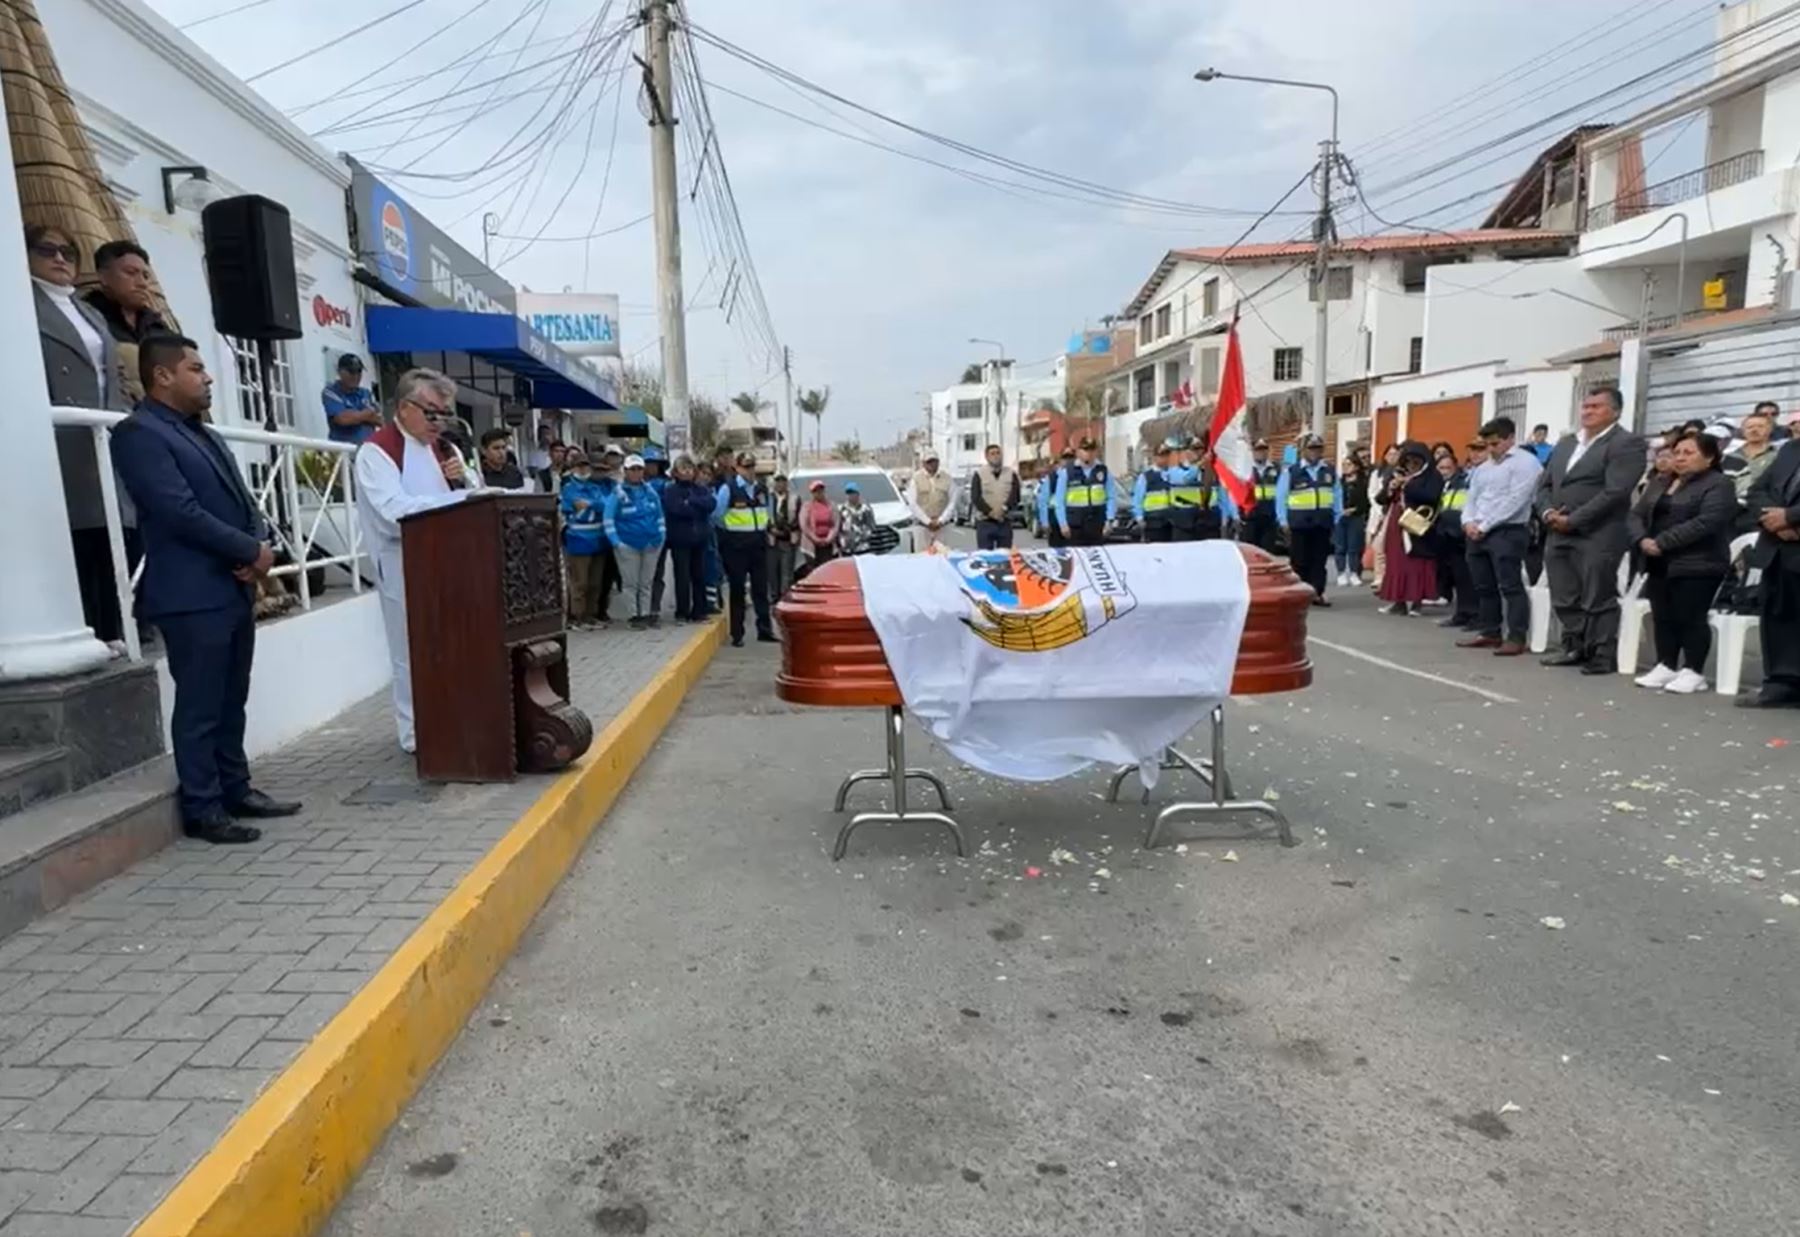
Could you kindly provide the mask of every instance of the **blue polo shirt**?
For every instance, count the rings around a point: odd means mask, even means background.
[[[367,388],[360,386],[351,392],[346,392],[333,381],[322,390],[321,400],[328,424],[328,436],[332,441],[360,444],[372,436],[378,427],[367,424],[340,425],[337,419],[340,414],[367,411],[377,407],[372,392]]]

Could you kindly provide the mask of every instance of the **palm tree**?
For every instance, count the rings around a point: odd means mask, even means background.
[[[815,419],[815,449],[822,449],[822,417],[830,401],[831,389],[827,386],[821,389],[809,389],[801,393],[797,398],[796,403],[800,412]]]
[[[861,462],[862,450],[860,443],[852,438],[835,441],[833,452],[836,457],[843,460],[847,464],[856,464]]]
[[[745,391],[733,396],[730,402],[733,406],[754,416],[760,418],[760,414],[771,406],[769,402],[761,399],[754,393]]]
[[[973,384],[982,382],[984,375],[984,367],[977,362],[966,365],[960,380],[961,384]]]

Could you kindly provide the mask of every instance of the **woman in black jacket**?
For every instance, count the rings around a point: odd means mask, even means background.
[[[1685,695],[1706,690],[1703,672],[1712,643],[1709,610],[1729,566],[1729,544],[1737,508],[1735,488],[1721,470],[1721,444],[1706,434],[1689,432],[1674,445],[1670,473],[1654,475],[1628,518],[1633,546],[1641,552],[1645,569],[1644,592],[1650,603],[1658,665],[1635,681],[1641,686]]]
[[[1419,614],[1422,602],[1438,597],[1436,533],[1432,527],[1418,537],[1404,531],[1400,519],[1407,510],[1426,508],[1434,521],[1445,481],[1430,464],[1430,451],[1421,443],[1409,440],[1401,446],[1398,468],[1376,500],[1388,511],[1384,523],[1385,565],[1378,597],[1390,603],[1384,612],[1397,615]]]

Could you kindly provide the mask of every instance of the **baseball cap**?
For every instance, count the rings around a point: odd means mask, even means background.
[[[1268,449],[1270,444],[1266,438],[1258,438],[1253,445],[1253,449]]]
[[[1066,460],[1075,458],[1075,449],[1066,447],[1060,454],[1060,458]]]
[[[1301,443],[1302,448],[1318,448],[1322,449],[1325,445],[1323,437],[1319,435],[1309,433],[1302,438]]]
[[[616,444],[609,443],[603,449],[601,454],[610,456],[614,455],[623,457],[624,453],[623,449]]]
[[[1087,450],[1094,450],[1098,448],[1095,439],[1090,436],[1085,436],[1078,440],[1076,445],[1078,449]]]
[[[645,462],[641,456],[634,454],[625,457],[623,465],[624,469],[639,468],[644,468]]]
[[[936,462],[940,461],[940,454],[934,449],[929,449],[923,454],[921,462]]]
[[[1178,449],[1172,439],[1165,439],[1154,447],[1152,453],[1156,455],[1161,455],[1168,454]]]
[[[846,484],[844,488],[846,494],[860,493],[860,487],[856,482],[851,482]]]
[[[826,481],[816,478],[809,483],[809,490],[814,491],[824,490],[826,487]]]
[[[742,451],[737,454],[736,459],[736,463],[740,466],[753,466],[756,461],[755,455],[749,451]]]

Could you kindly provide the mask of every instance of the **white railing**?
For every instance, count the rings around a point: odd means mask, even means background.
[[[270,577],[297,579],[296,593],[302,611],[312,609],[311,571],[337,566],[348,572],[352,592],[361,593],[363,552],[356,516],[352,444],[215,424],[211,428],[227,442],[260,448],[273,454],[258,485],[246,476],[245,484],[273,535],[273,547],[278,555],[284,551],[291,561],[273,568]],[[132,596],[145,560],[132,573],[126,551],[116,475],[112,465],[111,430],[126,417],[119,413],[59,406],[52,409],[53,424],[89,428],[93,439],[124,641],[130,660],[143,660]],[[316,451],[329,460],[326,476],[314,482],[298,464],[299,458]],[[322,532],[330,531],[332,547],[320,546]],[[337,550],[312,557],[315,548]]]

